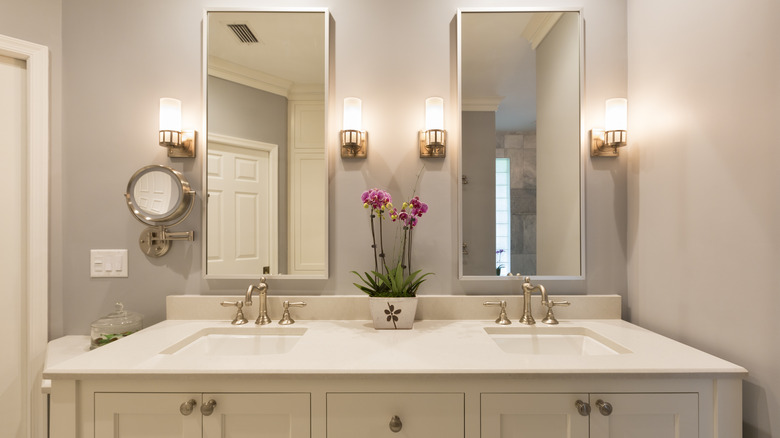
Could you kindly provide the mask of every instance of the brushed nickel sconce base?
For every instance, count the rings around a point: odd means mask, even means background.
[[[160,136],[161,140],[159,145],[168,148],[168,157],[175,158],[195,158],[196,131],[184,131],[179,134],[180,141],[178,144],[175,142],[166,142],[162,141],[163,133],[172,132],[176,131],[160,131]]]
[[[342,158],[366,158],[367,154],[367,137],[368,135],[366,131],[348,130],[342,130],[340,133],[341,155]]]
[[[419,131],[420,158],[444,158],[446,155],[446,130],[432,129],[425,131]]]
[[[607,146],[604,140],[604,129],[595,128],[591,130],[591,157],[618,157],[618,151],[616,147]]]

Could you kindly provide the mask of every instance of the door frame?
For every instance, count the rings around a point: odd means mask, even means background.
[[[49,92],[49,47],[6,36],[0,34],[0,54],[8,57],[25,61],[27,74],[27,155],[28,159],[27,180],[27,256],[25,272],[22,273],[27,285],[25,304],[26,308],[27,338],[23,343],[26,349],[27,376],[23,385],[29,398],[24,410],[28,423],[28,437],[46,437],[45,401],[41,387],[42,375],[48,338],[48,331],[49,221]]]

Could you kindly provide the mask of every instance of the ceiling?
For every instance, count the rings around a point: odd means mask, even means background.
[[[283,89],[324,88],[325,68],[325,18],[323,12],[209,12],[208,50],[209,74],[221,75],[211,70],[228,71],[263,82],[275,84]],[[241,42],[227,24],[246,24],[259,41],[255,43]]]
[[[538,12],[463,12],[462,17],[461,61],[463,109],[476,108],[484,111],[491,103],[498,106],[496,114],[496,130],[501,131],[536,131],[536,59],[535,48],[558,20],[560,13]]]

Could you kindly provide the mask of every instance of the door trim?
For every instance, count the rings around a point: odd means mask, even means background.
[[[29,399],[24,411],[28,421],[28,437],[46,437],[45,404],[41,387],[41,381],[48,338],[48,331],[49,219],[49,66],[49,47],[6,36],[0,34],[0,55],[26,61],[28,87],[27,100],[27,148],[28,162],[27,181],[28,217],[26,270],[23,274],[27,285],[26,309],[27,331],[26,348],[28,376],[24,383]]]

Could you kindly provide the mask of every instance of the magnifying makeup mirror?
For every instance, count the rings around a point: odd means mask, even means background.
[[[190,187],[188,182],[181,173],[169,167],[162,165],[149,165],[138,170],[130,179],[125,196],[128,207],[135,218],[149,226],[141,234],[139,241],[140,248],[148,257],[160,257],[167,253],[173,240],[193,241],[193,231],[175,232],[166,229],[186,219],[193,208],[195,193]]]

